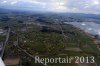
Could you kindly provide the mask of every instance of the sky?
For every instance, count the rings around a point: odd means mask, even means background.
[[[47,11],[52,12],[58,12],[59,14],[59,12],[63,13],[67,12],[67,13],[71,12],[72,13],[89,13],[96,14],[100,14],[100,0],[0,0],[0,7],[5,8],[13,9],[24,10],[36,11],[40,11],[49,12]]]

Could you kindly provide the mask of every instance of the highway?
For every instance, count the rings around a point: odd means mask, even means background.
[[[3,57],[6,44],[7,44],[10,34],[11,29],[9,28],[7,32],[6,39],[2,46],[2,49],[0,55],[1,59]]]
[[[5,47],[8,41],[11,29],[9,28],[7,32],[6,39],[4,43],[2,41],[0,44],[0,66],[5,66],[5,65],[2,59],[4,54]]]

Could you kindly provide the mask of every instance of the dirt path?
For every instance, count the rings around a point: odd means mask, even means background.
[[[9,58],[8,59],[4,59],[5,66],[6,65],[11,65],[9,66],[14,65],[18,65],[20,60],[19,58],[12,58],[14,59]]]
[[[66,50],[77,51],[77,52],[82,51],[81,49],[76,47],[76,48],[69,47],[64,50]]]

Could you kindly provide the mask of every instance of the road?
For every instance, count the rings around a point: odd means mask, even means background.
[[[4,54],[5,47],[8,41],[11,29],[9,28],[7,33],[5,42],[3,43],[4,42],[0,43],[0,66],[5,66],[5,65],[2,59]]]
[[[3,43],[4,42],[0,42],[0,55],[2,53]]]
[[[3,44],[2,50],[0,56],[2,58],[4,54],[5,47],[8,41],[10,34],[11,29],[9,28],[7,33],[5,42]]]

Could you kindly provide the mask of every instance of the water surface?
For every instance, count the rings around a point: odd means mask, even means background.
[[[80,30],[84,30],[84,31],[89,33],[93,35],[97,35],[100,36],[100,24],[93,22],[65,22],[66,24],[70,24],[76,27],[82,29]]]

